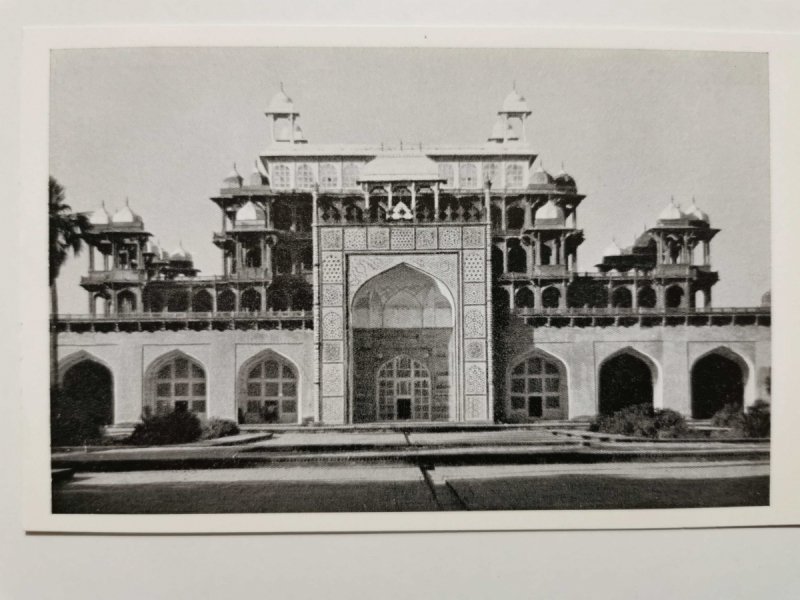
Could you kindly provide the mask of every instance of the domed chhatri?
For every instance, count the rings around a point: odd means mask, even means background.
[[[560,171],[555,178],[555,182],[559,187],[570,188],[577,188],[577,185],[575,179],[565,171],[563,162]]]
[[[244,180],[238,171],[236,164],[234,163],[231,171],[227,177],[223,180],[223,188],[235,188],[242,187]]]
[[[690,219],[704,222],[709,224],[709,216],[698,207],[694,198],[692,198],[692,204],[688,208],[686,214]]]
[[[549,185],[554,184],[555,180],[549,172],[545,170],[542,162],[540,161],[537,169],[531,172],[530,179],[530,185]]]
[[[531,113],[526,100],[522,95],[518,93],[515,87],[508,94],[503,102],[501,113],[516,113],[529,115]]]
[[[663,209],[659,215],[658,219],[662,221],[667,220],[678,220],[686,218],[686,216],[680,208],[675,202],[674,198],[672,198],[667,206]]]
[[[93,226],[100,226],[107,225],[111,222],[111,217],[106,208],[104,203],[105,202],[101,203],[101,207],[91,212],[88,217],[89,224]]]
[[[115,225],[129,225],[139,227],[143,227],[143,220],[139,215],[132,211],[129,204],[129,201],[126,197],[125,206],[115,213],[111,218],[111,222]]]
[[[282,82],[280,85],[280,89],[272,98],[268,106],[266,114],[281,115],[294,115],[298,114],[295,109],[292,99],[285,93]]]
[[[192,262],[193,258],[191,254],[183,248],[182,241],[179,244],[178,248],[173,251],[170,255],[170,262]]]
[[[264,209],[257,205],[251,200],[249,200],[238,209],[235,215],[236,222],[237,224],[244,223],[251,223],[256,222],[261,224],[265,224],[266,214]]]
[[[565,218],[565,214],[563,209],[550,199],[549,201],[536,211],[535,217],[537,221],[543,220],[564,222]]]

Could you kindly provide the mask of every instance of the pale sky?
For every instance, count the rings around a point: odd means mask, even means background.
[[[717,307],[757,305],[770,284],[770,221],[768,63],[766,54],[699,52],[480,49],[140,49],[64,50],[52,52],[51,103],[51,172],[66,189],[67,201],[76,210],[92,210],[104,201],[112,214],[129,196],[131,207],[143,217],[146,228],[168,250],[182,242],[204,275],[221,272],[220,252],[210,241],[220,226],[219,209],[210,201],[235,161],[246,178],[269,139],[264,110],[282,80],[299,113],[304,133],[311,143],[479,143],[486,140],[501,104],[513,83],[529,102],[528,140],[553,174],[564,165],[586,197],[577,216],[587,238],[579,250],[578,269],[592,271],[612,237],[623,247],[654,221],[672,196],[685,207],[693,196],[720,232],[712,243],[712,264],[721,274],[712,299]],[[88,267],[86,253],[64,266],[59,282],[61,313],[86,313],[86,293],[77,283]]]

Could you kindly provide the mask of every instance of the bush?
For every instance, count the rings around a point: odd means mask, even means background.
[[[745,422],[745,433],[747,437],[770,437],[771,425],[771,408],[769,403],[763,400],[757,400],[747,411]]]
[[[610,415],[599,416],[590,427],[591,431],[630,436],[656,438],[670,438],[685,437],[688,433],[688,428],[684,417],[679,413],[670,409],[654,410],[651,404],[641,404],[627,407]]]
[[[133,444],[140,445],[158,445],[188,443],[198,440],[202,433],[201,423],[197,416],[187,410],[178,410],[164,415],[144,416],[142,422],[137,424],[128,441]]]
[[[715,413],[711,418],[710,422],[713,427],[723,427],[735,429],[744,429],[745,414],[740,406],[733,404],[728,404]]]
[[[237,435],[240,431],[238,425],[234,421],[217,418],[212,418],[202,423],[202,432],[200,438],[206,440],[211,439],[215,439],[228,436]]]
[[[724,427],[729,429],[728,435],[732,437],[746,437],[761,438],[770,436],[771,422],[771,411],[769,402],[758,400],[744,412],[738,405],[727,405],[718,411],[711,419],[711,424],[716,427]]]

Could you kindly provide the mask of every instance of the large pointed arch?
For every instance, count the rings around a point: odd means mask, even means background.
[[[51,415],[52,439],[54,443],[61,444],[82,443],[98,434],[98,427],[114,423],[114,375],[109,365],[97,357],[83,350],[72,353],[59,362],[58,372],[59,386],[58,394],[51,398]]]
[[[204,416],[207,411],[207,375],[206,368],[200,360],[179,349],[175,349],[159,356],[151,362],[145,370],[143,414],[162,414],[177,410],[185,410]]]
[[[352,391],[351,419],[355,422],[368,422],[404,418],[419,420],[445,420],[455,412],[455,389],[457,377],[455,338],[457,311],[453,296],[447,285],[433,274],[403,260],[373,275],[356,288],[350,304],[349,336],[352,360],[349,378]],[[424,365],[429,371],[427,378],[401,378],[396,381],[380,374],[382,366],[401,359]],[[392,404],[385,393],[390,385],[396,393],[407,392],[407,385],[421,387],[403,396],[400,404]],[[418,392],[420,398],[427,393],[426,404],[416,402]],[[404,417],[407,409],[411,410],[411,417]],[[435,375],[436,388],[430,383]]]
[[[288,357],[272,349],[268,348],[255,354],[242,364],[237,374],[237,415],[240,423],[271,423],[294,424],[300,422],[301,377],[298,365]]]
[[[608,355],[598,365],[597,377],[598,385],[598,414],[611,414],[627,407],[639,404],[648,404],[656,408],[661,408],[661,374],[658,362],[647,354],[631,346],[627,346]]]
[[[726,346],[719,346],[702,354],[693,361],[690,368],[691,409],[692,417],[698,419],[706,419],[711,417],[719,410],[728,405],[732,405],[743,410],[750,380],[752,379],[752,369],[745,357]]]
[[[567,419],[569,412],[569,371],[565,360],[540,348],[536,348],[511,360],[506,374],[506,417],[514,420],[543,419]]]

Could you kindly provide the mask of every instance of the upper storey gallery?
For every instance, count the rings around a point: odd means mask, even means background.
[[[537,156],[527,141],[526,122],[531,113],[525,98],[513,89],[505,98],[486,142],[472,145],[443,145],[401,144],[395,145],[309,144],[300,124],[300,114],[291,99],[282,88],[271,100],[265,113],[269,123],[270,144],[255,163],[252,173],[246,178],[235,168],[223,183],[223,195],[234,193],[241,188],[262,188],[266,186],[275,191],[307,191],[316,187],[326,193],[357,193],[383,183],[414,184],[421,190],[435,187],[440,191],[479,191],[488,182],[493,190],[523,191],[532,186],[575,191],[575,180],[564,172],[555,177],[531,169]]]

